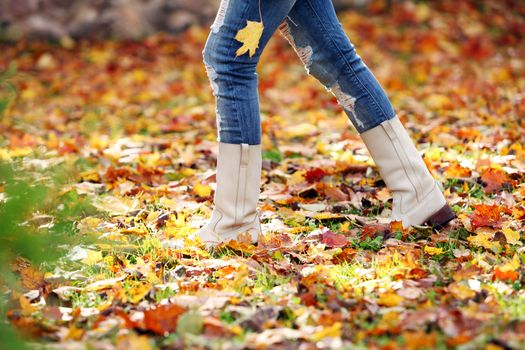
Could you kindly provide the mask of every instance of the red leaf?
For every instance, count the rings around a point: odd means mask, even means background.
[[[301,302],[303,305],[310,306],[316,305],[317,302],[315,298],[315,294],[312,292],[308,292],[301,295],[300,296]]]
[[[331,248],[338,247],[344,247],[348,242],[348,241],[345,235],[337,234],[329,230],[322,233],[321,238],[321,243],[325,244],[326,246]]]
[[[493,55],[493,49],[488,40],[481,36],[469,38],[467,42],[463,45],[463,53],[465,57],[479,60],[484,59],[488,57]]]
[[[307,171],[306,172],[304,175],[305,179],[310,183],[317,182],[321,180],[327,174],[323,169],[319,168],[315,168]]]

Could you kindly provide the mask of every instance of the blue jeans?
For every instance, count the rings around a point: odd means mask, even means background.
[[[246,143],[252,145],[261,144],[261,129],[258,90],[258,78],[256,69],[261,53],[276,29],[287,39],[305,66],[307,72],[323,84],[336,98],[351,122],[359,133],[366,131],[395,116],[395,112],[386,94],[374,76],[356,52],[354,46],[349,40],[338,19],[331,0],[260,0],[260,8],[258,0],[222,0],[203,51],[203,60],[216,100],[217,141],[236,144]],[[256,53],[251,57],[246,53],[236,57],[236,52],[243,44],[234,38],[238,31],[246,26],[247,20],[260,21],[261,14],[264,28]]]

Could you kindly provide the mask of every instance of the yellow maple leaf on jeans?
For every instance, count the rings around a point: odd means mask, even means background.
[[[249,56],[252,57],[255,53],[256,49],[258,48],[260,39],[262,35],[264,27],[262,22],[251,21],[247,20],[247,25],[243,28],[238,31],[235,37],[235,39],[243,43],[243,44],[236,52],[236,56],[239,56],[249,51]]]

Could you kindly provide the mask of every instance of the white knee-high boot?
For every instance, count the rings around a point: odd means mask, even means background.
[[[431,175],[403,125],[397,116],[375,127],[360,134],[380,173],[387,186],[393,193],[393,202],[392,219],[402,221],[404,227],[427,224],[437,228],[441,228],[454,218],[455,214],[447,203],[436,180]]]
[[[253,243],[257,243],[258,237],[262,233],[259,215],[257,208],[260,192],[260,185],[262,161],[261,144],[253,145],[245,144],[232,144],[219,142],[216,172],[216,190],[214,196],[214,206],[210,220],[200,229],[195,233],[208,248],[220,243],[236,239],[238,235],[248,233]]]

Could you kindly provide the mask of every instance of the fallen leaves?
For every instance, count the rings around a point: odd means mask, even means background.
[[[270,41],[260,66],[260,86],[264,153],[260,206],[264,235],[256,246],[244,240],[232,241],[209,253],[187,238],[211,216],[216,149],[215,106],[199,56],[208,28],[192,28],[178,37],[156,35],[134,43],[105,42],[75,43],[68,50],[42,43],[21,43],[4,47],[0,65],[12,59],[26,76],[18,85],[20,97],[10,105],[0,126],[0,158],[20,161],[31,171],[61,163],[73,164],[79,170],[64,194],[77,194],[78,201],[89,199],[98,212],[77,219],[74,233],[95,238],[94,245],[75,247],[45,275],[36,268],[16,269],[23,290],[12,294],[8,316],[11,323],[33,335],[56,341],[101,342],[101,347],[134,348],[234,347],[349,348],[391,349],[452,348],[470,341],[476,349],[500,343],[502,348],[522,348],[523,258],[525,205],[523,127],[519,119],[523,112],[523,21],[516,8],[505,10],[510,1],[486,1],[483,11],[469,1],[436,2],[392,2],[388,13],[382,2],[371,2],[370,12],[342,11],[342,24],[363,54],[388,92],[437,180],[444,185],[445,195],[460,218],[439,232],[424,226],[405,229],[400,222],[388,222],[392,207],[390,191],[385,187],[359,137],[321,85],[306,79],[301,64],[285,42]],[[235,55],[257,55],[264,27],[261,22],[249,23],[235,35],[241,46]],[[27,224],[49,225],[51,219],[41,212]],[[0,183],[0,205],[6,200]],[[498,55],[486,55],[499,46]]]
[[[519,278],[519,272],[516,270],[521,266],[521,262],[517,254],[514,254],[513,258],[509,261],[501,265],[494,268],[494,277],[495,279],[515,281]]]

